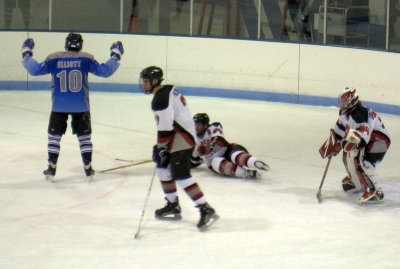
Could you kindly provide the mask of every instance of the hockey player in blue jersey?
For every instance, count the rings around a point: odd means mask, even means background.
[[[105,78],[110,76],[118,69],[120,60],[124,52],[123,46],[120,41],[113,43],[110,49],[110,59],[103,64],[99,64],[91,54],[81,51],[83,46],[83,40],[81,34],[70,32],[66,38],[65,43],[65,52],[60,51],[50,54],[41,64],[32,58],[34,45],[33,39],[27,39],[22,46],[22,63],[31,76],[37,76],[51,74],[52,78],[52,106],[48,128],[48,167],[43,173],[47,180],[52,180],[56,173],[57,162],[60,151],[60,143],[62,136],[66,132],[68,116],[71,115],[72,120],[71,123],[72,133],[77,135],[82,159],[86,176],[91,180],[94,172],[91,166],[93,146],[91,140],[91,124],[89,94],[88,73]]]

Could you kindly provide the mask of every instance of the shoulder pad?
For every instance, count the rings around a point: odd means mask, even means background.
[[[210,125],[210,126],[217,127],[218,127],[218,126],[222,128],[222,126],[219,122],[215,122]]]
[[[356,123],[363,123],[368,122],[368,108],[367,108],[363,106],[358,106],[357,108],[352,110],[350,113],[350,115]]]
[[[162,88],[155,94],[153,99],[151,105],[153,111],[158,111],[166,109],[169,105],[169,95],[173,87],[169,85],[166,85]]]

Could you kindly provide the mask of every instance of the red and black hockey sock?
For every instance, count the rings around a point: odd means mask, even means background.
[[[161,181],[162,188],[164,193],[166,197],[170,202],[174,202],[176,197],[177,190],[176,186],[176,182],[173,178],[172,180],[166,181]]]
[[[244,166],[248,166],[248,160],[253,156],[245,152],[240,152],[242,153],[237,154],[232,162],[233,161],[238,165],[243,167]]]
[[[183,189],[185,190],[185,191],[191,199],[195,202],[200,199],[204,196],[200,188],[197,183],[195,183]]]
[[[220,163],[219,168],[219,170],[217,172],[224,175],[233,176],[235,175],[235,172],[237,168],[237,165],[233,163],[226,160],[224,160]]]

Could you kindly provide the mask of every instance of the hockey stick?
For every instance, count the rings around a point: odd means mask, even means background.
[[[318,191],[317,196],[316,196],[318,200],[319,203],[323,202],[322,201],[321,194],[321,190],[325,179],[332,156],[332,155],[328,157],[328,161],[322,178]]]
[[[115,158],[115,160],[125,162],[132,163],[135,161],[131,160],[123,159]]]
[[[100,171],[98,172],[101,173],[111,171],[124,168],[138,165],[148,163],[153,162],[153,160],[145,160],[143,161],[127,165],[121,166],[116,167]]]
[[[152,187],[154,179],[156,173],[156,169],[155,167],[153,174],[150,185],[148,192],[148,194],[143,207],[142,213],[139,224],[138,229],[134,237],[136,239],[138,239],[141,228],[142,221],[145,213],[145,211]]]

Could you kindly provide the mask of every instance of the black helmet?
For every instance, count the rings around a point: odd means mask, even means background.
[[[210,121],[209,116],[205,113],[197,113],[193,118],[194,122],[197,123],[201,123],[203,126],[202,130],[197,132],[197,136],[203,136],[203,135],[209,126]]]
[[[151,66],[142,70],[140,74],[140,81],[139,85],[141,90],[146,94],[149,94],[153,92],[154,88],[158,87],[164,79],[162,78],[163,76],[163,72],[161,68],[155,66]],[[143,79],[149,79],[150,85],[152,85],[152,88],[149,90],[144,89],[143,86]],[[153,84],[153,80],[157,80],[158,81],[154,86]]]
[[[82,50],[83,44],[83,40],[81,34],[70,32],[66,38],[65,47],[66,51],[73,50],[78,52]]]

